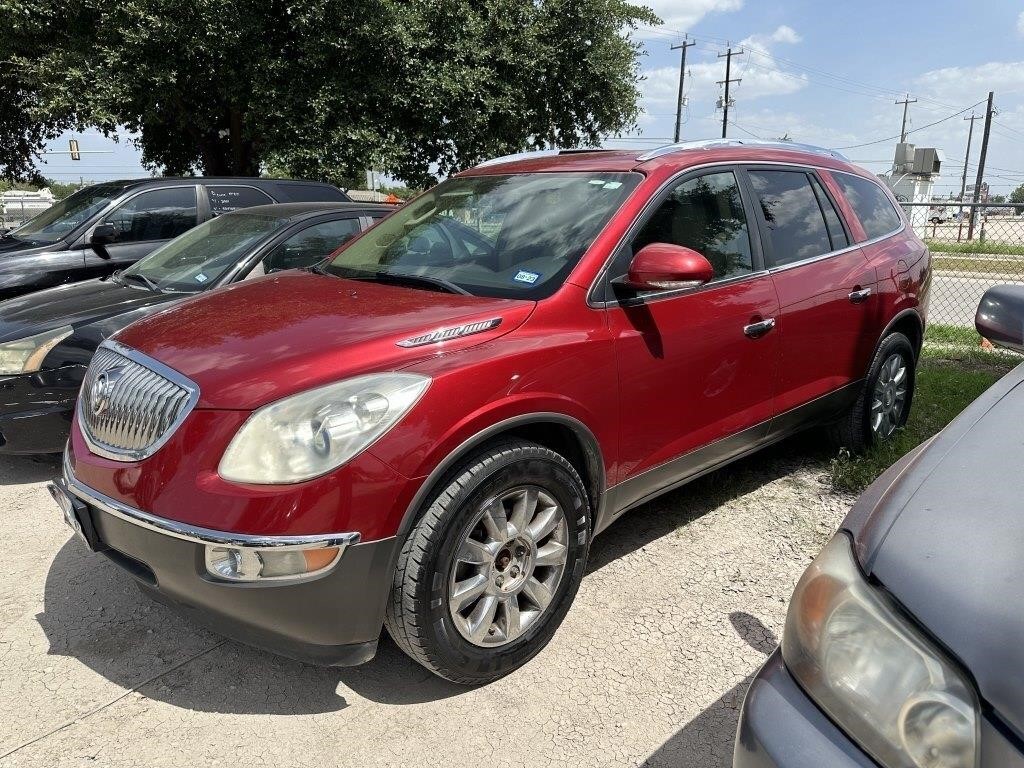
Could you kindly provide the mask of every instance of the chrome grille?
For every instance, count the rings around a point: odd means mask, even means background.
[[[188,415],[198,398],[198,389],[194,383],[155,360],[114,342],[104,342],[96,352],[85,377],[79,400],[78,416],[84,437],[95,453],[115,460],[132,461],[146,458],[160,448]]]

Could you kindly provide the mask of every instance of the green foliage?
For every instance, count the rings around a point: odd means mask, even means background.
[[[930,327],[927,334],[942,343],[926,342],[918,368],[912,409],[907,425],[886,442],[857,457],[842,456],[833,460],[831,470],[833,483],[838,489],[859,493],[890,466],[915,447],[942,429],[990,386],[1022,360],[1020,356],[1003,351],[980,350],[973,342],[966,343],[969,337],[950,330],[933,331]]]
[[[1011,192],[1008,198],[1008,202],[1015,204],[1014,210],[1017,215],[1024,213],[1024,183]]]
[[[256,175],[265,167],[283,175],[339,181],[356,178],[369,166],[413,184],[429,184],[434,173],[447,174],[496,154],[549,145],[568,147],[595,145],[603,135],[629,129],[636,119],[639,45],[622,32],[657,20],[649,10],[622,0],[289,0],[258,4],[229,0],[0,0],[0,17],[13,20],[0,47],[0,56],[14,65],[32,96],[32,110],[20,124],[29,144],[12,153],[21,163],[0,157],[0,166],[26,172],[25,152],[38,147],[40,125],[50,132],[70,123],[94,125],[107,132],[120,125],[139,134],[144,162],[178,174],[196,171]],[[0,137],[20,135],[16,125]]]

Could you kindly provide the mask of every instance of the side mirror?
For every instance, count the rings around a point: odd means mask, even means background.
[[[119,232],[116,226],[108,221],[95,226],[90,237],[90,243],[93,247],[97,247],[101,248],[116,242],[119,236]]]
[[[1016,285],[996,285],[986,291],[981,300],[976,315],[975,326],[980,335],[998,345],[1020,352],[1024,352],[1024,286]]]
[[[714,273],[712,265],[702,254],[689,248],[665,243],[653,243],[644,247],[634,255],[623,283],[627,286],[636,290],[674,290],[699,286],[711,280]]]

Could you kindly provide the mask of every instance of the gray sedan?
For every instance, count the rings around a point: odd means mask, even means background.
[[[744,702],[734,756],[735,768],[1012,768],[1024,765],[1024,519],[1021,506],[1024,442],[1024,364],[1003,378],[934,438],[899,461],[864,493],[837,532],[800,579],[791,601],[782,644],[755,678]],[[1024,352],[1024,286],[997,286],[984,295],[975,321],[980,334],[998,344]]]

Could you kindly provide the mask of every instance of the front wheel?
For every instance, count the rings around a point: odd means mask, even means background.
[[[832,438],[837,447],[844,448],[855,454],[861,453],[874,445],[890,439],[898,429],[905,425],[909,414],[914,391],[916,360],[915,352],[908,338],[901,333],[894,332],[884,338],[878,348],[861,392],[856,402],[833,427]]]
[[[410,657],[442,677],[462,684],[481,684],[500,678],[527,662],[547,644],[565,615],[581,582],[589,545],[590,509],[587,494],[577,471],[563,456],[539,445],[518,440],[499,443],[467,460],[451,477],[409,535],[400,554],[385,624],[391,637]]]

